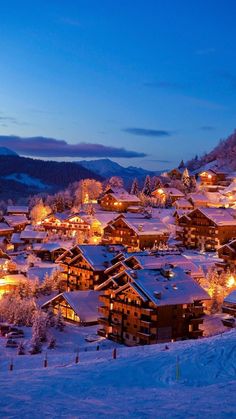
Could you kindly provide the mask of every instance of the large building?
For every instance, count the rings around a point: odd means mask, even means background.
[[[116,244],[124,244],[130,251],[144,249],[152,248],[157,246],[161,243],[166,243],[169,237],[169,231],[165,224],[161,222],[161,220],[154,218],[146,218],[142,215],[130,214],[126,215],[122,214],[110,221],[104,229],[103,243]]]
[[[123,246],[97,245],[77,245],[66,251],[58,258],[56,262],[59,263],[62,270],[62,275],[65,285],[66,291],[85,290],[92,289],[101,283],[106,279],[104,272],[114,262],[117,255],[123,250]]]
[[[214,251],[221,245],[236,237],[236,213],[234,209],[216,208],[197,208],[183,215],[178,220],[177,233],[177,237],[186,248],[198,249],[210,251]]]
[[[99,203],[102,208],[103,209],[107,211],[124,212],[126,212],[130,207],[131,211],[134,207],[136,208],[140,206],[140,199],[135,195],[129,194],[125,189],[121,188],[114,188],[110,187],[105,193],[101,198],[100,197]]]
[[[115,274],[98,287],[98,291],[104,291],[100,297],[101,305],[99,309],[100,314],[99,323],[101,327],[99,333],[117,342],[125,344],[129,346],[151,344],[186,338],[197,338],[202,335],[202,330],[198,327],[203,321],[202,317],[204,312],[202,301],[210,299],[208,295],[191,276],[187,274],[179,267],[173,268],[166,266],[159,269],[143,269],[137,270],[131,269],[127,269]]]

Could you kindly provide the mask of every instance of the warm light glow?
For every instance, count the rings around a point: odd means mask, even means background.
[[[208,174],[208,179],[211,179],[212,177],[212,175]]]
[[[164,194],[164,193],[163,189],[159,188],[157,192],[160,194]]]
[[[226,286],[229,288],[234,287],[232,286],[236,285],[236,283],[235,279],[233,275],[231,275],[228,279],[226,283]]]
[[[118,204],[118,202],[114,202],[114,206],[117,206]]]

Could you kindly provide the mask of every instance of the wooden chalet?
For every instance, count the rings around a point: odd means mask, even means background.
[[[57,243],[50,242],[46,243],[37,243],[33,245],[32,250],[34,254],[38,257],[40,257],[43,261],[47,261],[54,262],[63,254],[67,251],[67,248],[62,245],[63,244]]]
[[[144,216],[140,215],[131,214],[127,215],[121,214],[110,222],[108,224],[104,229],[104,235],[102,239],[102,243],[117,244],[122,244],[128,247],[130,251],[148,248],[152,248],[159,245],[159,243],[166,243],[169,236],[169,232],[166,226],[159,219],[149,218],[145,218]]]
[[[152,192],[152,197],[157,200],[163,202],[163,204],[167,202],[169,199],[172,204],[176,201],[184,198],[185,196],[182,192],[175,188],[167,187],[163,187],[157,189]]]
[[[225,297],[224,302],[223,300],[222,312],[225,313],[229,314],[235,317],[236,317],[236,290],[235,290],[231,292],[230,293],[229,295]]]
[[[109,188],[98,201],[102,209],[108,211],[122,212],[126,212],[129,208],[131,206],[133,210],[136,206],[136,208],[140,206],[140,199],[135,195],[129,194],[125,189],[121,188]]]
[[[184,198],[179,198],[181,199],[178,199],[173,203],[173,207],[177,208],[175,209],[178,210],[192,210],[193,208],[193,204],[188,200]]]
[[[215,169],[210,169],[200,172],[198,175],[200,179],[201,185],[202,186],[218,186],[216,185],[223,186],[228,186],[230,182],[228,175],[226,172]]]
[[[111,277],[97,288],[102,292],[100,299],[101,305],[99,309],[100,316],[99,320],[100,328],[98,333],[117,342],[125,344],[129,346],[151,344],[173,340],[178,340],[188,338],[197,338],[202,336],[202,330],[198,327],[203,321],[202,317],[204,313],[202,302],[211,298],[206,293],[191,276],[187,274],[179,267],[173,268],[167,266],[160,269],[143,269],[137,270],[127,269]]]
[[[93,325],[98,323],[98,314],[99,296],[99,292],[89,290],[91,291],[83,291],[65,292],[55,296],[42,304],[41,307],[44,310],[51,310],[56,316],[60,310],[63,318],[67,321],[74,322],[82,326],[86,326]]]
[[[17,215],[10,215],[4,216],[3,221],[8,224],[8,226],[12,228],[14,232],[20,232],[25,229],[25,228],[30,222],[26,216],[25,214],[21,214]]]
[[[62,279],[63,277],[67,291],[81,290],[94,289],[98,284],[102,283],[105,279],[104,271],[109,267],[123,248],[123,246],[117,245],[78,245],[63,253],[56,261],[60,266],[62,270]]]
[[[235,268],[236,264],[236,240],[232,240],[218,248],[218,254],[219,258],[223,259],[224,263],[230,267]]]
[[[90,230],[90,225],[83,217],[78,214],[58,213],[53,213],[44,218],[40,223],[46,231],[50,231],[54,233],[61,233],[73,237],[79,231],[86,233]]]
[[[0,237],[4,237],[8,239],[11,237],[14,231],[14,228],[9,226],[6,222],[0,222]]]
[[[197,208],[179,218],[176,230],[177,234],[177,238],[181,241],[183,246],[187,248],[198,249],[202,249],[208,251],[215,251],[219,246],[224,244],[236,237],[236,214],[235,210],[223,208]]]
[[[28,206],[14,205],[9,205],[7,208],[7,215],[23,215],[28,216],[30,211]]]

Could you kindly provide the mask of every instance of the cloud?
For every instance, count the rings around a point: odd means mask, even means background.
[[[0,146],[7,147],[22,155],[38,157],[50,157],[48,158],[57,157],[102,157],[125,158],[129,158],[146,157],[145,153],[127,150],[123,148],[118,148],[110,146],[106,146],[99,144],[84,143],[70,144],[65,141],[52,138],[42,137],[32,137],[26,138],[15,136],[8,136],[0,135]]]
[[[173,163],[173,161],[169,160],[152,159],[145,159],[145,162],[149,162],[160,163]]]
[[[20,122],[17,118],[10,116],[4,115],[4,113],[2,112],[0,112],[0,125],[3,126],[7,126],[12,124],[17,125],[28,125],[24,122]]]
[[[166,137],[171,135],[172,134],[168,131],[164,130],[150,129],[133,127],[130,127],[122,129],[122,131],[132,135],[140,136],[153,137]]]
[[[215,127],[213,126],[206,126],[208,125],[200,127],[201,130],[206,131],[211,131],[215,129]]]

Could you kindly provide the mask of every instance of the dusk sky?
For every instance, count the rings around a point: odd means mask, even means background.
[[[20,154],[47,158],[76,159],[109,157],[126,166],[131,165],[157,170],[172,167],[180,162],[212,149],[220,139],[228,136],[236,127],[236,49],[235,0],[164,1],[68,0],[29,1],[9,0],[1,3],[0,24],[0,81],[0,146],[8,146]],[[61,144],[55,140],[65,140]]]

